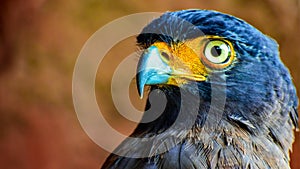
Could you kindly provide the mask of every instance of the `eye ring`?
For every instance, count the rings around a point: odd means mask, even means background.
[[[214,69],[222,69],[227,67],[231,64],[233,60],[235,55],[234,50],[232,45],[229,41],[221,39],[215,39],[211,40],[208,40],[204,46],[203,51],[203,55],[202,60],[206,66],[207,66]]]

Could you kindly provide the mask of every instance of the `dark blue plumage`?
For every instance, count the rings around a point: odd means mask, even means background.
[[[289,168],[289,151],[294,138],[293,130],[297,125],[298,116],[297,114],[298,100],[294,86],[288,70],[279,58],[278,45],[274,40],[259,31],[244,21],[231,16],[214,11],[204,10],[182,10],[184,11],[170,12],[166,13],[146,26],[137,39],[138,44],[143,48],[147,48],[155,42],[160,41],[171,44],[205,35],[217,35],[231,42],[236,52],[236,60],[227,69],[211,71],[205,82],[199,82],[194,86],[188,83],[180,87],[167,85],[152,85],[151,89],[158,99],[162,99],[159,93],[164,93],[168,101],[164,113],[157,119],[149,123],[140,123],[131,136],[145,138],[162,133],[166,135],[157,136],[156,140],[168,140],[166,147],[170,146],[167,152],[151,156],[151,152],[156,151],[159,147],[155,141],[148,148],[133,142],[124,141],[115,152],[124,151],[124,146],[131,146],[135,149],[149,149],[149,158],[133,158],[123,157],[112,154],[101,168]],[[213,105],[212,101],[218,101],[218,97],[212,98],[212,91],[214,87],[218,96],[225,93],[226,97],[224,108],[221,113],[218,106]],[[176,119],[181,109],[186,116],[186,120],[179,124],[179,128],[173,130],[168,133],[163,133],[172,125]],[[194,112],[198,113],[196,121],[190,118]],[[129,150],[125,153],[129,156],[135,152]],[[191,123],[193,127],[186,129],[185,125]],[[148,100],[146,110],[152,106]],[[208,127],[204,133],[203,127]],[[193,25],[184,24],[185,21]],[[217,118],[222,118],[215,123]]]

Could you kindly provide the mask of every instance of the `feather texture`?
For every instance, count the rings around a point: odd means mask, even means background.
[[[141,48],[147,48],[153,43],[159,41],[171,44],[205,35],[216,35],[224,38],[233,43],[236,54],[236,61],[232,66],[221,71],[212,71],[205,82],[197,82],[196,87],[189,84],[180,87],[164,85],[152,85],[150,90],[154,93],[163,92],[167,99],[166,108],[161,116],[152,122],[139,124],[131,136],[139,138],[155,138],[146,146],[139,141],[125,140],[108,158],[102,168],[154,169],[159,168],[172,169],[177,168],[198,169],[209,168],[230,169],[243,168],[247,169],[276,168],[289,168],[289,153],[294,138],[293,129],[297,128],[298,115],[296,109],[298,105],[298,98],[288,70],[279,59],[278,45],[275,41],[245,22],[232,16],[213,11],[203,10],[182,10],[184,11],[168,12],[150,23],[136,39]],[[226,101],[222,110],[211,102],[217,100],[225,91]],[[184,114],[185,119],[179,122],[175,128],[171,126],[176,122],[180,113]],[[137,150],[149,156],[142,158],[136,156]],[[201,33],[191,26],[185,26],[184,21],[197,27]],[[215,81],[213,77],[222,78],[226,80]],[[213,88],[217,92],[213,99],[212,94]],[[146,110],[152,106],[148,100]],[[121,152],[127,156],[117,156]],[[196,113],[196,120],[191,117]],[[217,123],[213,120],[220,118]],[[162,99],[157,95],[157,100]]]

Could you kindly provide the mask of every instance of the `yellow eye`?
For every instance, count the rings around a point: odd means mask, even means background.
[[[230,64],[233,60],[234,55],[234,51],[232,46],[229,42],[221,40],[211,40],[206,43],[206,44],[203,51],[204,55],[203,59],[202,59],[206,65],[212,68],[221,69],[226,67],[230,65]]]

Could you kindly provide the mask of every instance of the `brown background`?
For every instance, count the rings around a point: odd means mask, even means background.
[[[115,19],[126,15],[138,12],[160,12],[190,8],[212,9],[234,15],[247,21],[265,33],[273,37],[279,42],[282,60],[289,67],[297,88],[300,90],[300,6],[299,0],[229,0],[225,1],[215,0],[210,1],[204,0],[167,0],[163,1],[157,0],[148,1],[144,0],[128,0],[124,1],[100,0],[87,0],[78,2],[69,0],[62,1],[54,0],[2,0],[0,6],[0,152],[0,168],[15,169],[57,169],[61,168],[68,169],[91,169],[98,168],[103,162],[108,153],[91,141],[81,128],[73,108],[71,84],[73,70],[76,59],[84,43],[97,29]],[[122,58],[134,50],[134,38],[129,38],[112,49],[105,59],[97,76],[96,85],[97,98],[106,117],[115,128],[122,133],[129,134],[136,124],[127,121],[117,115],[110,96],[110,79],[114,69]],[[296,136],[292,157],[292,168],[300,169],[300,136],[299,131]],[[141,110],[143,102],[137,98],[133,81],[131,93],[131,98],[135,106]]]

